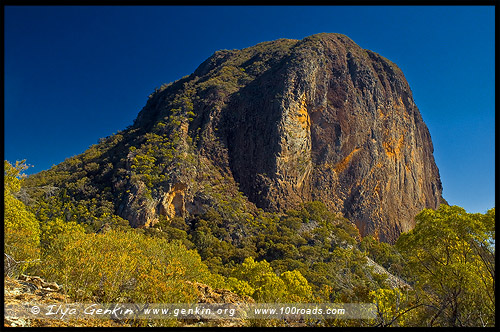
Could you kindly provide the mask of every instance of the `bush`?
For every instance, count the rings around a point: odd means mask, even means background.
[[[237,293],[244,295],[250,295],[258,302],[268,303],[305,302],[312,298],[312,288],[307,281],[298,270],[284,272],[279,276],[273,271],[269,263],[265,260],[257,262],[252,258],[248,256],[242,264],[233,269],[232,273],[232,277],[228,278],[228,286]]]
[[[40,252],[39,248],[40,238],[40,233],[39,224],[33,213],[29,212],[24,204],[13,196],[20,188],[21,183],[20,172],[26,168],[23,162],[17,162],[15,167],[5,160],[4,165],[4,176],[5,180],[4,193],[4,251],[6,255],[7,263],[5,273],[12,275],[20,274],[33,265],[34,262],[38,260]]]
[[[44,264],[41,268],[42,275],[65,285],[66,292],[77,301],[91,300],[107,302],[132,301],[139,303],[174,303],[178,302],[187,303],[192,302],[196,297],[196,291],[185,282],[186,280],[208,283],[213,285],[217,279],[213,277],[196,252],[187,249],[177,241],[169,242],[164,239],[156,239],[151,242],[151,238],[134,231],[111,230],[105,233],[97,234],[82,234],[77,231],[62,233],[56,238],[46,255]]]

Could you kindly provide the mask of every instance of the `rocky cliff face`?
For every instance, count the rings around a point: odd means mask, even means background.
[[[241,50],[219,50],[197,68],[194,73],[155,91],[130,128],[98,145],[99,155],[91,160],[106,171],[94,175],[88,183],[107,190],[117,213],[135,227],[150,226],[162,218],[183,217],[204,212],[208,206],[231,205],[242,212],[251,212],[258,208],[270,211],[281,211],[296,207],[302,202],[321,200],[332,210],[341,212],[358,226],[362,235],[377,234],[382,241],[393,242],[401,232],[411,229],[414,225],[413,217],[424,208],[438,208],[442,189],[438,170],[433,157],[433,148],[429,132],[413,100],[411,91],[401,70],[393,63],[378,54],[361,48],[346,36],[337,34],[317,34],[299,41],[284,39],[263,43]],[[66,165],[60,169],[71,170],[71,166]]]
[[[260,207],[273,210],[292,208],[302,201],[321,200],[333,209],[341,211],[358,226],[362,235],[377,233],[383,241],[393,241],[400,233],[414,227],[413,218],[422,208],[437,208],[442,190],[438,171],[433,158],[433,147],[429,133],[413,100],[410,88],[401,71],[395,64],[373,52],[362,49],[347,37],[335,34],[321,34],[304,39],[291,47],[289,55],[242,89],[229,101],[226,109],[225,134],[231,168],[235,177],[248,197]]]

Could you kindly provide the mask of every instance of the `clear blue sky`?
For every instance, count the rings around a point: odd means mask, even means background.
[[[442,179],[445,199],[451,204],[462,206],[469,212],[484,212],[495,205],[494,145],[495,125],[494,96],[494,6],[420,6],[416,7],[366,6],[249,6],[186,6],[143,7],[113,6],[82,7],[74,6],[11,7],[5,6],[5,159],[12,161],[24,159],[33,166],[28,173],[38,172],[82,152],[100,138],[113,134],[131,124],[154,88],[192,73],[200,63],[218,49],[241,49],[261,42],[283,38],[299,39],[321,32],[332,32],[345,34],[362,47],[376,52],[396,63],[403,71],[412,89],[415,101],[430,131],[435,149],[434,154]]]

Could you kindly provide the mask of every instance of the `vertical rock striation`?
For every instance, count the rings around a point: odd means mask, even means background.
[[[335,210],[341,211],[358,226],[362,235],[376,234],[384,241],[393,242],[401,232],[411,229],[414,225],[413,217],[424,208],[438,208],[442,190],[438,169],[434,161],[432,143],[429,132],[413,100],[410,88],[402,72],[395,64],[375,53],[361,48],[346,36],[335,34],[321,34],[309,37],[295,44],[288,55],[233,96],[226,108],[226,138],[231,169],[242,190],[258,206],[272,211],[296,207],[302,201],[320,200]]]

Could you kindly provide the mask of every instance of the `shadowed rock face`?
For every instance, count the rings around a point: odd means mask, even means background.
[[[155,91],[139,114],[133,125],[114,137],[109,138],[88,153],[98,157],[83,157],[99,165],[82,186],[77,184],[78,192],[83,198],[92,199],[99,187],[118,215],[127,220],[134,227],[149,227],[163,218],[184,217],[202,214],[210,207],[228,206],[228,202],[244,205],[233,209],[250,213],[259,208],[269,211],[282,211],[296,207],[303,202],[318,200],[326,204],[330,210],[341,212],[357,225],[362,235],[375,234],[383,241],[394,242],[401,232],[413,228],[415,215],[424,208],[437,208],[441,198],[442,188],[438,170],[434,161],[430,135],[413,100],[411,91],[402,72],[395,64],[375,53],[361,48],[346,36],[335,34],[318,34],[299,40],[280,39],[240,50],[219,50],[197,68],[194,73]],[[67,161],[55,167],[55,171],[69,172],[76,182],[82,166]]]
[[[258,207],[274,211],[296,207],[302,201],[321,200],[334,210],[341,211],[358,226],[362,235],[377,233],[382,241],[393,242],[401,232],[414,228],[413,218],[422,208],[438,208],[442,190],[439,173],[433,158],[433,148],[429,132],[413,100],[411,91],[402,72],[395,64],[373,52],[362,49],[347,37],[336,34],[322,34],[312,36],[294,44],[289,53],[272,67],[232,96],[224,109],[222,135],[226,143],[230,168],[241,189]]]

